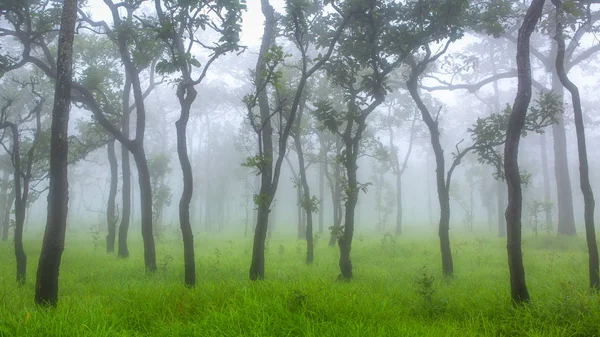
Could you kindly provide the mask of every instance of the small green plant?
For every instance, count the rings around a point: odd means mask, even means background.
[[[387,245],[392,245],[390,246],[395,247],[396,243],[396,237],[393,235],[389,233],[384,233],[381,239],[380,238],[381,245],[381,249],[384,250]]]
[[[318,243],[321,237],[320,233],[314,233],[313,236],[313,245],[316,246],[317,246]]]
[[[432,305],[435,292],[434,284],[435,280],[434,276],[428,272],[426,265],[418,270],[417,275],[415,278],[415,283],[417,287],[417,294],[422,298],[426,305],[430,306]]]
[[[280,244],[278,249],[278,253],[280,258],[283,258],[285,251],[285,246],[282,244]]]
[[[170,254],[166,254],[161,260],[160,269],[163,273],[167,273],[169,265],[174,259]]]
[[[297,312],[301,311],[305,308],[308,295],[305,293],[299,290],[294,290],[288,295],[287,302],[288,309],[292,312]]]
[[[98,248],[102,243],[100,237],[101,237],[100,232],[100,226],[99,224],[95,224],[90,226],[90,230],[89,231],[92,238],[94,249]]]

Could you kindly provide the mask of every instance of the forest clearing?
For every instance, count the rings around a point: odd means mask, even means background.
[[[487,233],[465,235],[455,242],[455,277],[444,279],[439,268],[439,256],[433,234],[407,235],[401,238],[357,234],[353,252],[356,275],[352,282],[337,281],[337,253],[322,238],[317,240],[314,265],[305,265],[302,242],[290,238],[269,240],[266,257],[271,267],[265,280],[257,283],[248,280],[246,267],[251,249],[249,238],[198,237],[196,241],[198,279],[195,288],[187,288],[180,282],[183,272],[179,239],[174,237],[156,241],[161,258],[156,274],[145,274],[142,262],[140,238],[132,238],[132,256],[127,260],[105,254],[101,243],[93,241],[88,232],[72,235],[63,256],[64,266],[61,270],[61,305],[51,309],[35,306],[31,301],[34,285],[32,281],[21,287],[15,283],[13,273],[3,272],[0,278],[0,336],[334,336],[598,336],[600,332],[600,295],[589,290],[586,278],[586,246],[582,237],[524,236],[524,257],[532,303],[514,307],[510,300],[504,240],[493,238]],[[5,266],[13,264],[9,244],[0,246],[0,264]],[[34,254],[38,254],[39,242],[29,241],[25,245]],[[36,267],[32,262],[29,266],[32,274]]]

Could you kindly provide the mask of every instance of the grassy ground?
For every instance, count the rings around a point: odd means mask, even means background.
[[[584,238],[560,239],[543,236],[525,239],[524,252],[528,286],[534,302],[521,308],[514,308],[509,301],[508,274],[504,241],[498,239],[470,236],[452,239],[456,276],[449,280],[442,279],[436,237],[406,236],[397,239],[357,234],[353,248],[354,280],[348,283],[334,281],[337,274],[337,248],[329,248],[324,237],[317,242],[315,265],[304,266],[304,244],[292,239],[273,239],[268,244],[266,281],[250,282],[247,277],[251,246],[249,238],[222,238],[197,235],[196,242],[198,283],[194,289],[184,288],[181,244],[176,238],[160,241],[157,247],[159,270],[153,275],[144,274],[140,242],[132,238],[130,259],[124,261],[105,253],[98,239],[94,242],[90,235],[69,236],[62,263],[59,306],[55,309],[36,308],[33,303],[35,273],[40,244],[39,240],[26,242],[29,264],[27,285],[20,287],[14,283],[14,259],[11,243],[0,243],[0,336],[342,336],[600,336],[600,296],[587,291],[587,262]]]

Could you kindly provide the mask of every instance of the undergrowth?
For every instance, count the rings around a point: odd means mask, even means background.
[[[505,242],[491,237],[462,237],[453,239],[455,277],[442,277],[436,238],[376,236],[364,235],[353,243],[352,254],[355,278],[350,282],[336,282],[338,249],[327,247],[327,241],[316,241],[315,263],[311,266],[304,265],[304,242],[272,237],[266,263],[266,281],[250,282],[247,276],[252,238],[232,238],[208,237],[199,232],[196,236],[197,270],[198,281],[195,288],[189,289],[183,285],[182,247],[175,235],[157,243],[157,258],[160,266],[154,275],[144,273],[141,242],[130,239],[131,258],[124,260],[105,253],[101,246],[96,249],[88,236],[69,237],[61,266],[59,304],[55,309],[38,308],[33,304],[34,280],[40,244],[39,240],[25,242],[29,262],[27,283],[23,286],[16,285],[12,244],[0,242],[0,336],[307,336],[600,336],[600,296],[587,290],[587,261],[584,238],[526,237],[524,248],[525,266],[528,285],[532,298],[531,304],[515,308],[510,301]]]

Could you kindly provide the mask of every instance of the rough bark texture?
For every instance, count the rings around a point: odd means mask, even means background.
[[[357,135],[352,139],[348,137],[344,138],[345,150],[345,154],[344,166],[346,170],[347,184],[347,199],[345,203],[344,229],[338,239],[340,255],[339,261],[340,273],[337,279],[344,280],[350,280],[353,276],[353,269],[350,256],[354,231],[355,219],[355,210],[358,199],[358,185],[356,173],[358,168],[357,165],[359,138],[360,139],[362,133],[361,126],[358,126],[359,130]],[[350,125],[347,129],[353,129]],[[364,129],[364,124],[362,127]]]
[[[437,120],[433,119],[428,109],[420,97],[417,87],[417,78],[420,72],[414,68],[411,76],[407,82],[407,87],[411,96],[417,105],[421,113],[422,117],[430,132],[431,142],[436,161],[436,178],[439,206],[440,204],[440,217],[438,230],[442,263],[442,268],[444,276],[453,276],[453,263],[449,235],[450,205],[449,190],[445,178],[445,162],[443,150],[440,140],[440,135]]]
[[[562,0],[551,0],[557,9],[556,40],[558,45],[556,61],[556,67],[557,73],[563,86],[571,93],[577,139],[580,176],[580,185],[584,200],[584,215],[587,245],[588,249],[589,279],[590,288],[596,289],[600,289],[599,261],[594,222],[594,215],[595,201],[589,178],[589,171],[583,116],[579,91],[576,85],[569,79],[565,70],[564,62],[565,54],[565,44],[562,24],[560,17],[562,10]]]
[[[118,168],[115,150],[115,142],[114,138],[107,144],[107,151],[110,169],[110,186],[107,204],[107,212],[106,216],[107,222],[107,228],[106,245],[107,253],[113,253],[115,246],[116,226],[118,219],[116,212],[116,205],[115,201],[117,192],[118,174]]]
[[[38,267],[35,294],[35,304],[55,306],[58,300],[58,283],[60,263],[64,245],[68,206],[68,181],[67,177],[68,157],[68,124],[71,101],[72,58],[75,22],[77,17],[77,0],[64,0],[58,46],[57,73],[51,131],[50,176],[50,184],[48,194],[48,207],[47,220]]]
[[[127,242],[128,232],[131,216],[131,177],[130,156],[129,151],[125,144],[122,144],[121,149],[122,180],[122,211],[121,220],[119,225],[118,244],[118,257],[123,258],[128,258],[129,254]],[[128,76],[126,75],[123,97],[123,110],[121,131],[125,139],[129,139],[129,133],[130,114],[129,105],[131,84]]]
[[[511,292],[511,298],[516,303],[529,302],[529,295],[526,285],[521,246],[522,189],[518,163],[518,149],[526,114],[532,96],[532,86],[530,56],[530,38],[540,17],[545,0],[533,0],[524,18],[518,34],[517,51],[518,87],[517,95],[514,102],[508,124],[504,154],[504,169],[508,192],[508,205],[506,211],[507,233],[507,247]]]

